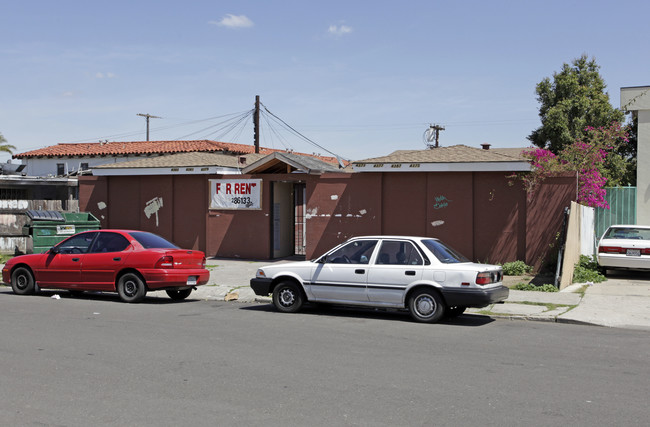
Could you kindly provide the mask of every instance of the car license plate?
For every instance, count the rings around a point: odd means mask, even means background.
[[[640,256],[640,249],[627,249],[626,254],[628,256]]]
[[[187,285],[196,285],[197,283],[197,277],[195,276],[189,276],[187,280]]]

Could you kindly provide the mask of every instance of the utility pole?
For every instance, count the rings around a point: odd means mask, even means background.
[[[430,129],[435,131],[435,148],[438,148],[439,144],[439,132],[443,130],[445,130],[445,128],[439,125],[430,125]]]
[[[259,130],[260,107],[260,97],[258,94],[255,99],[254,120],[254,139],[255,153],[259,153],[260,146],[259,143],[259,134],[260,128]]]
[[[149,119],[152,118],[162,118],[154,115],[138,113],[138,114],[136,115],[141,116],[146,118],[146,141],[149,141]]]

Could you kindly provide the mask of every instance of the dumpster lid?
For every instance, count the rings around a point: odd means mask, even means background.
[[[37,210],[27,210],[27,215],[30,219],[35,220],[43,220],[54,221],[65,222],[65,218],[63,216],[59,211]]]

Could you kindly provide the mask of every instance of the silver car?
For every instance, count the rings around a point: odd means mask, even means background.
[[[387,308],[407,309],[416,321],[433,323],[445,316],[451,317],[461,315],[467,307],[483,307],[493,303],[502,302],[508,297],[509,289],[502,284],[503,273],[500,266],[474,263],[437,239],[426,237],[388,236],[365,236],[353,238],[331,250],[315,260],[271,265],[259,269],[249,284],[257,295],[272,295],[273,303],[278,310],[284,312],[297,312],[305,302],[312,302]]]

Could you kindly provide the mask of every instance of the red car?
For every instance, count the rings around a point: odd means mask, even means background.
[[[14,293],[21,295],[36,293],[39,288],[67,289],[72,292],[95,291],[117,292],[122,300],[129,303],[141,302],[149,290],[165,290],[173,300],[182,300],[187,298],[195,287],[206,284],[209,279],[209,272],[205,267],[206,259],[203,252],[183,249],[152,233],[132,230],[96,230],[76,234],[61,242],[44,253],[18,256],[9,260],[2,270],[2,281],[11,285]]]

